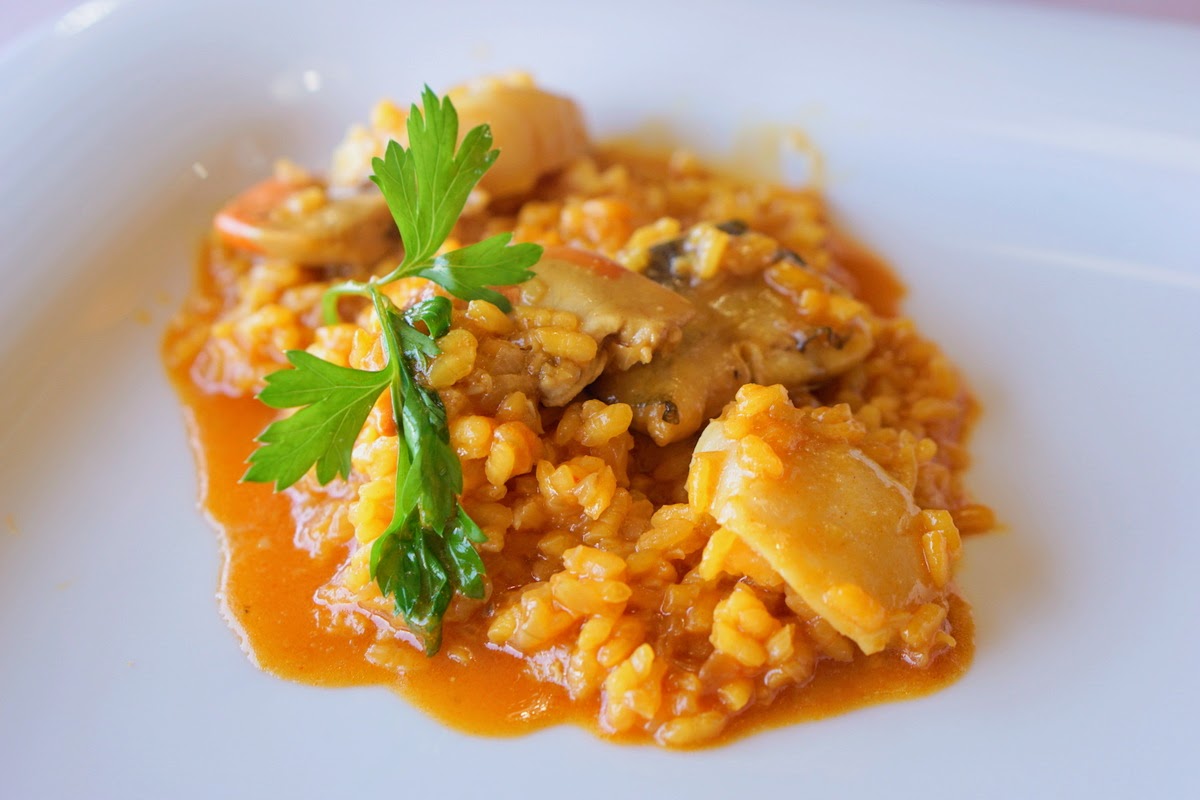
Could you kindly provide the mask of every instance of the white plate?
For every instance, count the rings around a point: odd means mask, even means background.
[[[292,2],[117,3],[95,0],[9,51],[0,63],[0,387],[0,797],[185,797],[509,795],[666,796],[904,796],[927,792],[985,797],[1119,795],[1196,796],[1198,613],[1200,427],[1195,418],[1200,338],[1200,31],[1121,19],[982,5],[741,5],[693,0],[684,11],[645,2],[605,2],[578,13],[565,4],[333,4],[300,12]],[[192,246],[217,202],[263,172],[277,153],[321,164],[343,130],[382,95],[400,96],[506,67],[524,67],[580,99],[601,134],[665,118],[693,145],[721,148],[754,123],[800,124],[828,156],[830,194],[846,221],[893,262],[912,289],[908,310],[963,367],[985,406],[970,485],[1006,520],[1008,531],[969,542],[965,588],[979,620],[977,663],[960,683],[934,696],[768,733],[696,755],[614,746],[572,727],[502,741],[467,737],[434,723],[385,690],[315,690],[262,675],[249,664],[216,610],[217,542],[194,506],[195,479],[178,409],[157,361],[157,338],[187,285]]]

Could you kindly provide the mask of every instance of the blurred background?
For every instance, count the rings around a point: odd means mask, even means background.
[[[1126,15],[1148,19],[1188,23],[1200,25],[1200,0],[932,0],[930,2],[1015,4],[1087,10]],[[79,0],[3,0],[0,4],[0,48],[29,31],[46,24],[53,24],[70,11],[87,6],[94,13],[103,13],[104,8],[119,3],[124,0],[90,0],[86,3]],[[142,0],[148,2],[169,2],[169,0]]]

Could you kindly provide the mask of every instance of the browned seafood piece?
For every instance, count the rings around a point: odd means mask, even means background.
[[[696,314],[692,304],[675,292],[598,255],[567,247],[549,248],[534,269],[536,277],[520,286],[520,305],[567,312],[579,318],[579,330],[597,342],[596,356],[579,372],[562,372],[562,377],[552,381],[543,381],[540,387],[544,403],[553,406],[565,405],[606,369],[623,370],[633,365],[649,363],[656,355],[678,344],[682,339],[684,325]]]

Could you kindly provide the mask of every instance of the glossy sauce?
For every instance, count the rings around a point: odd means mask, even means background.
[[[442,651],[429,660],[415,648],[396,647],[397,672],[368,662],[366,652],[376,639],[371,630],[358,634],[344,627],[328,628],[312,599],[317,588],[327,581],[345,557],[342,549],[318,558],[293,543],[295,528],[287,495],[274,493],[269,485],[238,482],[257,436],[276,413],[254,400],[206,393],[193,384],[187,363],[169,369],[184,407],[200,477],[200,502],[220,534],[225,561],[219,585],[224,614],[254,661],[265,671],[290,680],[321,686],[389,685],[422,710],[454,728],[481,735],[516,735],[565,721],[596,729],[598,700],[574,704],[561,687],[535,680],[527,674],[523,661],[501,650],[478,646],[482,634],[448,625]],[[922,670],[906,664],[895,652],[856,657],[851,663],[822,660],[811,683],[783,691],[769,706],[756,706],[732,720],[720,737],[704,744],[709,747],[766,728],[829,716],[872,704],[922,696],[950,684],[966,671],[973,654],[973,627],[968,604],[954,596],[948,618],[958,645]],[[903,290],[884,263],[846,237],[838,235],[834,258],[857,280],[857,293],[882,313],[894,313]],[[466,638],[473,639],[474,662],[462,665],[450,656]],[[172,332],[164,346],[170,352],[179,332]],[[644,734],[617,740],[646,741]],[[198,286],[209,282],[201,275]]]

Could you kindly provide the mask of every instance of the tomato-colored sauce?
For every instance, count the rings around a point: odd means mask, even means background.
[[[856,296],[864,301],[878,313],[887,316],[896,316],[900,310],[900,303],[905,294],[905,287],[885,261],[871,250],[852,236],[842,231],[835,229],[829,240],[829,250],[836,265],[846,271],[854,284],[851,288]]]
[[[188,364],[168,365],[185,410],[200,477],[200,502],[219,533],[225,558],[219,586],[225,615],[261,669],[290,680],[319,686],[388,685],[430,715],[459,730],[486,735],[516,735],[566,721],[594,728],[598,703],[572,704],[563,688],[533,679],[516,656],[473,642],[471,663],[460,663],[451,656],[467,634],[479,637],[478,628],[465,634],[449,625],[442,651],[430,659],[414,648],[399,647],[393,655],[398,669],[386,669],[369,662],[365,654],[375,640],[373,631],[355,632],[343,626],[330,627],[313,602],[314,591],[329,579],[345,555],[341,550],[322,558],[296,546],[289,499],[266,485],[238,482],[257,435],[275,414],[255,400],[206,393],[191,381]],[[954,597],[949,618],[958,645],[924,669],[914,668],[892,652],[857,658],[851,663],[821,662],[811,683],[785,691],[768,707],[756,707],[732,721],[715,744],[767,728],[834,715],[871,704],[918,697],[945,687],[964,673],[973,655],[973,627],[968,604]],[[846,238],[838,236],[838,263],[857,279],[859,293],[884,312],[894,312],[903,288],[882,262]],[[164,346],[167,353],[183,332],[173,331]],[[206,276],[200,276],[201,291],[207,286]]]

